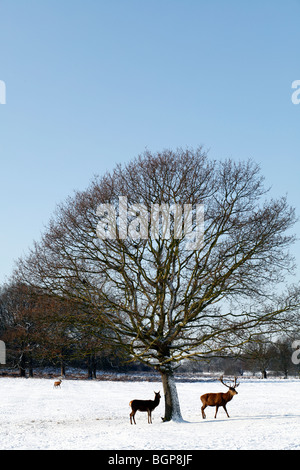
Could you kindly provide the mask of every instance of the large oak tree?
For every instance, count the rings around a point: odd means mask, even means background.
[[[174,370],[183,359],[232,352],[256,336],[281,326],[288,314],[299,307],[299,287],[290,287],[286,293],[277,291],[294,262],[287,252],[294,238],[289,232],[295,221],[295,214],[284,197],[274,201],[268,195],[258,166],[254,162],[211,161],[201,147],[195,150],[166,150],[155,154],[147,151],[124,166],[118,165],[115,170],[100,177],[96,177],[85,191],[78,191],[58,208],[41,239],[18,265],[18,275],[24,280],[55,295],[75,299],[95,322],[95,313],[104,326],[103,334],[109,334],[109,341],[123,347],[133,360],[139,360],[158,370],[161,374],[165,398],[165,420],[181,420],[181,412],[174,379]],[[197,210],[204,207],[204,226]],[[196,237],[197,244],[191,243],[191,236]]]

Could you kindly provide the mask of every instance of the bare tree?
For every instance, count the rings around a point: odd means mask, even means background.
[[[23,377],[26,375],[26,369],[28,366],[29,376],[33,376],[32,361],[36,350],[37,342],[37,338],[39,334],[38,321],[38,315],[36,310],[37,298],[33,289],[24,284],[17,283],[15,284],[7,285],[1,289],[0,300],[1,308],[0,316],[3,323],[3,332],[2,337],[7,344],[7,350],[10,362],[15,367],[19,369],[20,376]]]
[[[275,348],[273,342],[269,339],[262,336],[257,335],[254,341],[249,342],[246,346],[245,350],[243,353],[243,357],[246,362],[247,366],[254,371],[258,370],[261,372],[263,380],[267,378],[267,371],[274,358],[275,354]]]
[[[282,322],[285,316],[299,307],[299,287],[295,287],[275,298],[274,293],[292,267],[293,261],[287,252],[294,238],[288,231],[295,222],[294,210],[288,206],[286,199],[268,200],[259,167],[251,161],[236,163],[230,160],[219,162],[209,160],[202,148],[194,150],[168,150],[155,154],[146,152],[124,166],[117,166],[113,172],[94,179],[86,191],[77,192],[58,208],[40,242],[36,243],[28,256],[18,262],[18,277],[59,296],[67,296],[84,303],[100,318],[110,333],[110,341],[123,347],[131,357],[157,369],[161,374],[165,398],[165,420],[181,420],[181,413],[173,372],[183,359],[231,352],[253,338],[258,328],[260,333]],[[203,238],[198,232],[201,216],[197,219],[197,210],[200,205],[205,207]]]

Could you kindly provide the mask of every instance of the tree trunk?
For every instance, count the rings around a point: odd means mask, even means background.
[[[26,377],[26,358],[25,353],[22,352],[21,355],[19,365],[19,371],[20,377]]]
[[[61,373],[61,377],[65,377],[66,373],[65,375],[65,365],[64,360],[65,359],[61,358],[60,365]]]
[[[94,355],[93,353],[89,355],[87,359],[88,371],[88,379],[91,379],[96,378],[96,364],[95,353]]]
[[[33,376],[33,362],[31,354],[30,355],[28,361],[28,369],[29,377],[32,378]]]
[[[165,401],[165,414],[164,418],[162,418],[164,422],[172,420],[177,422],[182,421],[182,417],[180,407],[177,391],[176,385],[173,373],[174,372],[166,370],[168,371],[160,371],[161,375],[164,393]]]

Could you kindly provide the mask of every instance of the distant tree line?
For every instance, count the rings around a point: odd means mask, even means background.
[[[88,378],[96,377],[97,368],[104,369],[123,370],[125,358],[117,348],[112,348],[108,341],[103,339],[103,331],[105,327],[99,320],[92,317],[92,313],[86,311],[77,304],[67,299],[55,298],[23,284],[13,283],[0,289],[0,335],[6,346],[6,367],[18,369],[20,377],[33,376],[34,367],[59,366],[62,375],[66,375],[66,366],[75,366],[87,369]]]
[[[293,363],[292,356],[295,350],[292,346],[294,340],[293,336],[284,335],[273,340],[273,341],[262,338],[258,341],[248,343],[240,354],[236,356],[218,357],[212,358],[208,361],[194,362],[191,361],[182,368],[182,370],[193,372],[217,372],[221,371],[226,375],[238,375],[243,376],[246,372],[264,379],[274,376],[280,376],[286,378],[290,376],[300,377],[300,364]],[[299,338],[300,334],[294,336]]]

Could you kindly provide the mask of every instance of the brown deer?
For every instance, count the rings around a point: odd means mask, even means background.
[[[214,418],[216,418],[219,406],[222,406],[226,412],[228,419],[229,417],[226,407],[226,404],[232,399],[234,395],[239,394],[235,389],[238,387],[239,383],[236,383],[237,379],[236,376],[232,387],[223,382],[223,376],[221,376],[219,380],[220,380],[222,384],[229,388],[228,392],[224,393],[207,393],[201,396],[200,399],[203,405],[201,408],[202,414],[203,419],[207,418],[203,410],[208,406],[215,406],[216,410]]]
[[[148,423],[152,425],[152,419],[151,414],[152,412],[159,404],[161,396],[160,397],[160,392],[154,392],[155,396],[154,400],[132,400],[129,404],[132,410],[130,414],[130,423],[133,424],[132,419],[135,425],[136,424],[135,419],[135,415],[137,411],[146,412],[148,413]]]
[[[62,381],[60,378],[59,380],[54,382],[54,388],[60,387],[60,386],[62,382]]]

